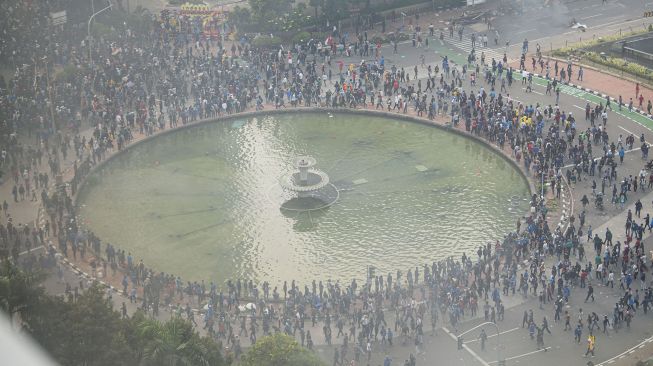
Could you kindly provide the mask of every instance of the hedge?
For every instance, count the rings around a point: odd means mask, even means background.
[[[594,63],[602,65],[616,69],[636,76],[642,78],[650,80],[653,76],[651,73],[651,70],[639,64],[631,62],[625,62],[622,58],[607,57],[603,58],[601,55],[594,52],[589,52],[584,55],[584,57]]]
[[[626,62],[622,59],[609,56],[602,56],[598,53],[593,51],[585,51],[585,50],[600,44],[608,42],[612,42],[651,31],[649,26],[649,30],[639,30],[618,35],[614,35],[576,43],[569,46],[554,50],[550,53],[556,57],[568,57],[582,51],[582,57],[596,64],[605,66],[645,79],[651,80],[653,76],[651,70],[639,64],[631,62]]]
[[[201,0],[168,0],[168,3],[171,5],[181,5],[185,3],[198,4],[203,4],[205,3]]]
[[[372,6],[372,9],[376,12],[380,12],[395,9],[411,6],[415,5],[428,3],[432,4],[432,1],[416,0],[396,0],[386,4],[380,4]],[[435,8],[443,8],[460,7],[466,5],[466,0],[435,0]]]
[[[588,48],[593,47],[602,43],[609,42],[617,41],[625,38],[644,33],[648,32],[648,30],[641,30],[625,33],[622,35],[616,35],[608,36],[586,41],[574,43],[566,47],[563,47],[552,51],[552,56],[562,57],[566,57],[570,55],[579,50]]]

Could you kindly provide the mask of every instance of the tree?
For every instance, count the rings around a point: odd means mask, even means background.
[[[246,8],[236,5],[233,9],[228,15],[229,21],[233,23],[239,25],[248,24],[251,22],[251,18],[250,9]]]
[[[122,319],[119,313],[114,310],[112,302],[104,296],[104,288],[96,284],[90,287],[73,301],[72,296],[68,301],[62,296],[48,296],[40,285],[43,275],[24,272],[7,261],[0,263],[0,308],[9,314],[20,314],[24,329],[61,365],[106,366],[121,365],[204,366],[221,366],[226,364],[222,357],[220,344],[207,337],[200,337],[189,322],[178,317],[163,323],[146,317],[139,311],[129,319]]]
[[[218,344],[208,338],[201,338],[193,329],[190,323],[178,317],[176,317],[164,323],[155,320],[143,318],[141,322],[136,325],[143,349],[142,354],[142,365],[180,366],[185,365],[202,365],[213,366],[225,364],[219,351]]]
[[[104,290],[95,284],[78,297],[77,301],[71,302],[65,301],[63,297],[53,296],[43,296],[40,302],[36,305],[35,310],[28,322],[27,327],[34,338],[56,360],[63,365],[77,365],[96,366],[123,364],[134,364],[134,354],[127,342],[124,335],[124,325],[118,312],[114,310],[109,300],[104,297]]]
[[[284,334],[274,334],[276,335],[267,336],[259,339],[247,353],[242,356],[241,363],[242,366],[325,366],[325,364],[313,353],[299,345],[297,341],[293,338]]]
[[[319,19],[318,14],[318,9],[323,7],[324,5],[324,0],[309,0],[309,5],[314,8],[315,14],[315,18],[316,20]]]
[[[274,21],[291,10],[292,6],[293,0],[248,0],[254,21],[260,24],[267,24],[270,20]]]
[[[294,0],[248,0],[253,22],[266,29],[275,29],[274,24],[281,22],[281,18],[291,11]]]
[[[11,317],[18,313],[23,320],[28,320],[34,306],[44,295],[44,289],[39,285],[44,278],[44,274],[37,272],[26,272],[22,271],[10,261],[7,259],[0,261],[0,309],[7,313]]]
[[[331,23],[331,25],[338,20],[344,18],[347,13],[347,0],[325,0],[325,4],[323,7],[323,12],[325,16]]]

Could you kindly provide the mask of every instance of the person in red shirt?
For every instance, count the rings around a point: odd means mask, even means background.
[[[640,94],[639,97],[639,108],[642,108],[643,107],[643,103],[644,99],[643,94]]]
[[[635,88],[636,93],[635,97],[638,98],[640,90],[640,86],[639,83],[636,83],[636,88]]]

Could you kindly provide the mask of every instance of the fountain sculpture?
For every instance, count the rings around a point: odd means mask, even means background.
[[[328,175],[315,167],[317,162],[315,158],[310,156],[301,156],[294,159],[294,165],[295,169],[282,176],[279,181],[281,186],[291,197],[282,205],[282,209],[294,211],[310,211],[323,209],[332,205],[339,199],[339,192],[336,186],[330,183]]]

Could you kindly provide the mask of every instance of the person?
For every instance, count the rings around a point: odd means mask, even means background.
[[[589,200],[587,196],[588,195],[583,195],[583,198],[582,196],[581,202],[583,206],[584,209],[586,205],[589,204]]]
[[[485,351],[485,345],[488,338],[484,328],[483,330],[482,328],[480,335],[479,334],[479,338],[481,345],[481,350],[484,351]]]
[[[544,345],[544,331],[543,327],[537,327],[537,334],[536,338],[537,350],[544,349],[545,351],[547,350]]]
[[[384,359],[384,361],[383,366],[391,366],[392,360],[389,355],[386,355]]]
[[[307,348],[310,350],[314,349],[313,348],[313,342],[312,337],[310,331],[311,330],[307,330],[306,336],[306,340]]]
[[[595,337],[591,332],[587,340],[587,350],[584,356],[587,357],[587,355],[591,353],[592,357],[596,356],[595,355],[594,351],[595,347]]]
[[[550,335],[551,333],[551,332],[548,325],[548,321],[546,317],[546,315],[543,319],[542,329],[547,331]]]

